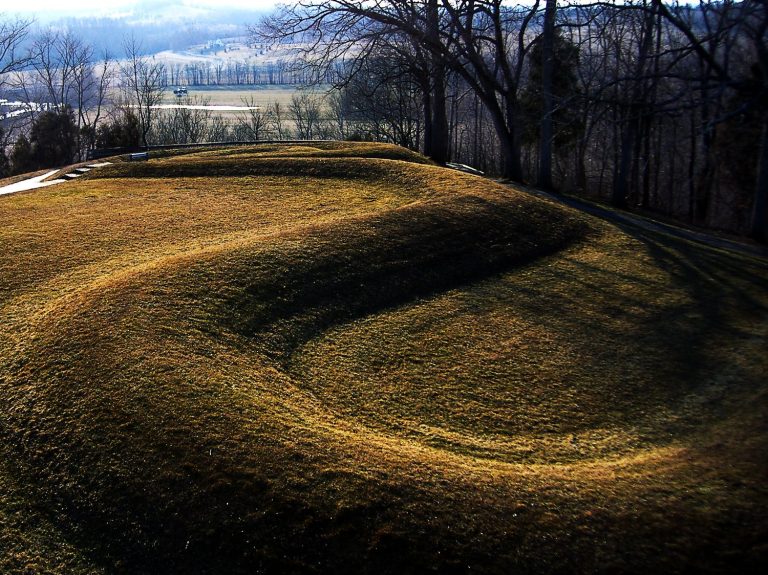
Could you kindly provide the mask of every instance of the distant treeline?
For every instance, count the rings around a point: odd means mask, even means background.
[[[438,162],[459,161],[517,181],[667,215],[702,226],[743,233],[768,242],[768,1],[758,0],[681,3],[656,0],[597,1],[588,3],[545,0],[516,4],[499,0],[381,0],[367,4],[342,0],[308,0],[282,9],[251,32],[258,41],[302,40],[307,48],[298,64],[324,78],[331,69],[340,75],[334,83],[341,88],[340,106],[357,130],[360,118],[375,128],[371,135],[422,151]]]
[[[316,76],[307,70],[293,66],[291,61],[280,59],[263,63],[227,60],[226,62],[207,63],[191,63],[183,64],[171,63],[165,66],[165,84],[169,86],[212,86],[287,85],[306,85],[315,80]],[[333,76],[330,72],[322,83],[330,83]]]

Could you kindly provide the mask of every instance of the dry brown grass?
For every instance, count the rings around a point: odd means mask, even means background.
[[[0,199],[0,389],[5,400],[2,424],[4,465],[0,469],[0,571],[71,573],[242,572],[619,572],[756,570],[766,555],[766,353],[768,274],[763,263],[632,230],[620,230],[481,179],[433,167],[397,148],[351,145],[295,148],[281,146],[190,154],[108,168],[75,183]]]
[[[240,88],[235,86],[217,87],[207,87],[203,86],[189,87],[189,96],[210,100],[209,105],[242,106],[244,101],[249,102],[253,99],[255,105],[265,107],[270,106],[277,102],[285,109],[290,105],[292,97],[303,88],[299,86],[259,86]],[[164,96],[164,104],[177,104],[177,97],[169,90]]]

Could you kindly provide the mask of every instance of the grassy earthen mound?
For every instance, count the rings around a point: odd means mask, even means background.
[[[0,543],[10,550],[0,562],[4,570],[32,568],[54,572],[327,573],[627,571],[756,569],[765,555],[765,414],[767,274],[761,263],[608,226],[481,178],[447,171],[396,147],[364,144],[269,146],[180,154],[102,170],[88,179],[3,200],[0,265],[0,389],[5,400],[2,421],[3,453]]]

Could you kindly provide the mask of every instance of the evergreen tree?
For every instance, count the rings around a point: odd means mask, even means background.
[[[15,175],[35,170],[37,167],[34,162],[32,146],[28,138],[23,133],[17,140],[12,150],[10,159],[11,163],[11,173]]]
[[[117,117],[112,122],[100,124],[96,134],[96,148],[135,148],[140,146],[141,133],[139,120],[135,113],[130,110],[124,110],[121,116]]]
[[[553,54],[552,94],[554,102],[554,110],[552,114],[554,142],[556,147],[565,145],[577,137],[581,130],[575,95],[580,92],[576,72],[579,65],[579,50],[576,45],[557,31],[554,36]],[[521,96],[522,105],[526,118],[524,140],[527,144],[535,144],[539,138],[539,122],[543,113],[542,80],[544,58],[541,36],[533,42],[530,55],[530,66],[527,85]]]
[[[39,168],[55,167],[72,163],[77,153],[77,139],[78,131],[71,107],[67,106],[59,111],[48,111],[39,115],[33,124],[30,138],[34,160]]]
[[[0,126],[0,178],[7,177],[10,173],[10,167],[9,160],[7,156],[5,151],[4,140],[4,130]]]

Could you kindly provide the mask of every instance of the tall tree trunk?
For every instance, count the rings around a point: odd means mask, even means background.
[[[696,172],[698,161],[698,153],[699,145],[697,137],[697,120],[695,112],[690,115],[689,138],[690,151],[688,159],[688,168],[687,172],[688,180],[688,222],[693,223],[695,219],[697,197]]]
[[[422,105],[423,107],[424,127],[424,155],[428,157],[432,157],[433,131],[432,97],[432,96],[427,83],[427,87],[423,87]]]
[[[523,175],[521,161],[521,143],[519,121],[519,110],[514,99],[514,94],[506,94],[505,100],[506,104],[503,109],[499,104],[494,91],[489,89],[476,92],[478,96],[485,106],[490,120],[498,138],[500,149],[501,173],[504,178],[518,182],[523,182]]]
[[[630,118],[622,134],[620,152],[618,164],[615,168],[615,172],[612,197],[611,203],[615,206],[621,208],[626,207],[629,194],[629,180],[632,163],[632,153],[635,142],[636,122],[634,118]],[[630,112],[631,116],[634,112]]]
[[[553,188],[552,177],[553,129],[554,100],[553,89],[554,65],[554,55],[556,0],[546,0],[546,4],[542,37],[542,79],[541,83],[542,103],[542,116],[540,121],[538,187],[549,191]]]
[[[629,113],[626,117],[626,125],[622,133],[620,159],[613,188],[612,203],[618,207],[624,207],[630,195],[637,185],[639,176],[639,153],[642,148],[639,140],[643,135],[640,123],[644,113],[648,113],[648,88],[646,76],[647,61],[651,53],[654,36],[655,14],[660,0],[650,0],[652,8],[646,14],[639,40],[637,63],[633,72],[634,77],[630,83],[629,104]],[[644,1],[644,6],[648,3]]]
[[[432,124],[430,150],[430,157],[439,164],[445,164],[448,159],[448,148],[449,144],[447,111],[446,104],[446,67],[444,61],[435,54],[430,54],[432,73]],[[440,16],[438,4],[438,0],[429,0],[427,8],[427,34],[431,44],[437,46],[440,42]]]
[[[522,183],[524,179],[522,165],[522,138],[521,113],[514,88],[510,87],[504,96],[505,108],[506,113],[494,118],[494,125],[501,141],[502,161],[502,169],[504,177]],[[501,108],[496,109],[501,113]]]
[[[651,207],[651,175],[652,177],[651,167],[652,123],[651,116],[646,116],[643,120],[642,136],[643,144],[643,150],[642,155],[643,159],[642,170],[642,191],[640,199],[640,203],[643,208],[647,209]]]
[[[764,243],[768,242],[768,116],[764,114],[763,119],[762,133],[760,153],[758,168],[758,178],[755,192],[751,222],[751,236],[755,239]]]
[[[444,65],[436,61],[434,67],[432,99],[432,121],[431,144],[431,152],[430,156],[437,164],[445,164],[448,160],[449,135],[446,100],[446,89],[445,82],[446,70]]]

